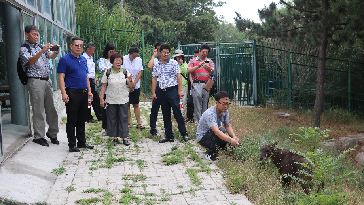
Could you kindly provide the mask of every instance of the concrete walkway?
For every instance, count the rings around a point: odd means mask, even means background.
[[[161,144],[146,137],[149,133],[149,129],[140,132],[145,136],[140,136],[140,141],[134,142],[128,147],[123,145],[111,146],[103,131],[94,134],[93,141],[95,145],[95,150],[83,150],[79,153],[68,153],[67,140],[64,123],[60,128],[59,138],[60,145],[50,144],[50,147],[42,147],[30,141],[0,167],[0,197],[10,198],[20,202],[33,203],[45,201],[51,204],[74,204],[78,201],[84,204],[95,202],[99,204],[117,204],[122,202],[129,204],[225,204],[251,204],[243,194],[231,195],[224,186],[224,180],[220,171],[214,162],[204,159],[204,154],[194,139],[189,144],[205,165],[212,170],[209,174],[205,171],[197,172],[197,177],[202,181],[197,185],[193,184],[191,176],[186,173],[187,169],[199,169],[196,161],[184,156],[181,163],[167,166],[162,160],[165,154],[175,150],[183,150],[187,144],[176,141],[172,143]],[[65,172],[57,176],[50,172],[59,167],[65,168]],[[150,111],[150,103],[141,103],[142,111]],[[142,121],[147,124],[146,115],[142,115]]]

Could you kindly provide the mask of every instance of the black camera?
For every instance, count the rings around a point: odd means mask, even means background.
[[[59,47],[55,45],[54,46],[53,45],[51,49],[50,47],[50,51],[58,51],[59,49]]]
[[[205,63],[208,64],[211,62],[207,60],[206,59]]]

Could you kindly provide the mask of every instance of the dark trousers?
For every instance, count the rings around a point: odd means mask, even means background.
[[[102,127],[103,129],[107,129],[107,109],[105,104],[104,107],[102,109]],[[104,102],[106,99],[106,94],[104,94]]]
[[[178,90],[179,89],[175,88],[168,91],[161,91],[160,98],[163,99],[159,102],[161,102],[161,106],[163,117],[165,132],[166,138],[174,139],[174,135],[172,129],[171,112],[171,108],[172,108],[174,116],[177,122],[179,131],[182,136],[188,135],[187,134],[187,133],[184,120],[182,114],[180,110],[180,100],[178,96]]]
[[[159,84],[157,81],[157,85],[155,93],[156,93],[157,99],[153,100],[152,105],[150,117],[150,125],[151,129],[150,132],[151,134],[155,134],[157,133],[156,126],[157,118],[160,106],[160,96],[161,90],[159,86]]]
[[[193,120],[194,118],[193,113],[194,115],[194,108],[193,99],[192,95],[190,95],[188,96],[187,105],[187,119],[189,120]]]
[[[77,139],[77,145],[83,145],[86,143],[85,134],[85,122],[87,118],[88,110],[88,94],[87,89],[84,93],[82,90],[78,90],[70,89],[66,88],[66,92],[69,98],[69,102],[66,105],[67,120],[66,129],[68,141],[68,146],[71,147],[76,146],[76,137]],[[76,136],[75,133],[75,128],[76,130]]]
[[[199,142],[199,144],[208,149],[207,154],[217,156],[217,153],[219,149],[225,149],[227,144],[229,144],[229,143],[221,139],[210,129],[202,138]],[[225,133],[226,133],[226,130],[222,127],[220,127],[219,130]]]
[[[96,116],[99,121],[103,120],[102,119],[102,107],[100,105],[100,98],[98,92],[96,92],[95,88],[95,84],[94,79],[90,78],[89,79],[90,84],[92,95],[93,93],[93,99],[92,103],[91,103]],[[93,116],[91,114],[91,108],[89,108],[89,110],[87,120],[89,120],[93,119]]]

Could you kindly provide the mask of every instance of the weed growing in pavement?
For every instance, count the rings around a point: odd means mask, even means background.
[[[92,188],[84,190],[83,189],[82,193],[93,193],[106,192],[106,190],[101,188],[96,188],[98,189]]]
[[[48,205],[48,203],[44,201],[40,202],[36,202],[35,205]]]
[[[95,197],[92,198],[84,199],[82,199],[76,200],[75,203],[83,205],[88,205],[93,203],[102,202],[103,200],[99,198]]]
[[[67,117],[61,117],[62,122],[67,123]]]
[[[135,196],[130,193],[126,193],[126,195],[125,193],[119,201],[119,203],[126,204],[132,204],[130,203],[135,202],[137,204],[141,203],[141,199],[140,198]]]
[[[122,179],[125,180],[131,180],[135,183],[139,181],[144,181],[147,177],[145,175],[141,174],[127,174],[125,175],[124,175]]]
[[[102,200],[103,204],[109,205],[113,203],[111,202],[115,200],[112,198],[113,196],[113,194],[109,192],[107,192],[103,194],[103,202]]]
[[[53,173],[57,175],[57,176],[62,174],[66,172],[66,170],[63,166],[59,165],[59,168],[53,169],[54,170],[50,173]]]
[[[136,160],[136,164],[137,163],[140,170],[142,170],[146,167],[148,167],[144,164],[145,162],[145,161],[141,159],[137,159],[139,160]]]
[[[71,191],[75,191],[76,189],[73,185],[72,183],[71,185],[65,188],[65,189],[69,194]]]
[[[189,167],[186,171],[190,178],[191,181],[194,185],[198,185],[197,186],[201,184],[201,180],[198,176],[197,173],[201,171],[197,169],[189,169]]]
[[[119,191],[122,193],[132,193],[133,192],[132,189],[128,188],[124,188]]]

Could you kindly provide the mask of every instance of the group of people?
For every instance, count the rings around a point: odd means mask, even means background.
[[[57,69],[62,99],[66,106],[67,120],[66,128],[69,150],[71,152],[80,152],[79,148],[94,148],[85,141],[85,122],[96,123],[91,114],[91,108],[88,108],[88,101],[91,97],[93,109],[98,120],[102,122],[102,126],[106,131],[108,136],[113,137],[115,145],[119,143],[118,137],[123,139],[123,145],[129,145],[128,139],[131,120],[130,103],[133,106],[138,129],[144,129],[141,123],[139,102],[140,92],[140,80],[143,70],[142,59],[138,57],[139,51],[138,47],[134,45],[129,49],[128,55],[117,54],[115,45],[110,43],[106,45],[102,57],[98,61],[99,71],[103,73],[100,96],[95,90],[95,64],[92,56],[95,51],[95,44],[90,42],[86,46],[86,51],[82,54],[84,45],[82,38],[74,37],[71,41],[69,53],[60,58]],[[187,121],[198,121],[196,138],[199,143],[208,149],[206,157],[211,160],[216,160],[218,149],[225,148],[227,144],[236,146],[240,143],[229,122],[229,116],[228,107],[230,103],[230,95],[224,91],[219,92],[215,95],[216,105],[207,109],[209,93],[204,87],[215,71],[213,60],[206,58],[211,49],[207,44],[202,44],[198,50],[196,57],[192,58],[187,65],[182,50],[176,50],[172,60],[170,57],[171,47],[159,41],[155,46],[152,57],[148,64],[148,68],[152,70],[152,107],[150,117],[150,133],[155,136],[157,132],[156,126],[159,107],[162,111],[165,131],[165,136],[159,143],[174,142],[174,134],[172,130],[171,109],[178,125],[178,129],[185,142],[189,141],[184,119],[187,115]],[[53,144],[60,144],[57,139],[58,127],[58,118],[53,102],[53,96],[48,59],[55,59],[59,52],[59,45],[53,45],[49,43],[45,45],[38,44],[39,32],[37,26],[29,25],[24,29],[27,40],[20,50],[20,57],[22,66],[28,77],[27,89],[29,93],[33,110],[34,142],[43,146],[50,146],[44,136],[48,136]],[[186,104],[189,91],[190,95],[188,102],[193,101],[193,106],[188,105],[187,114],[185,109],[180,110],[180,101]],[[49,129],[45,134],[44,110]],[[192,107],[194,111],[194,115],[190,113]]]

